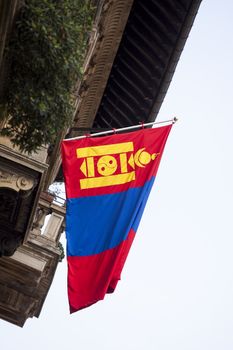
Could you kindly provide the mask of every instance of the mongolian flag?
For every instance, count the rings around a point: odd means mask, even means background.
[[[63,140],[62,147],[63,169],[65,181],[67,200],[66,229],[67,243],[68,277],[68,294],[71,313],[89,306],[98,301],[104,299],[106,293],[112,293],[115,289],[139,224],[147,199],[155,178],[165,145],[168,136],[172,125],[165,126],[109,136],[99,137],[87,137],[80,139]]]

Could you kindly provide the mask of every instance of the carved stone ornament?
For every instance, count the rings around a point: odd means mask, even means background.
[[[11,173],[1,170],[0,171],[0,187],[13,189],[14,190],[18,192],[21,191],[28,191],[32,189],[33,189],[36,184],[34,179],[28,176],[20,175],[15,173]]]

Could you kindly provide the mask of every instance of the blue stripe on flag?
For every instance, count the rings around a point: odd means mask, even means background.
[[[87,197],[68,199],[67,204],[66,228],[67,240],[68,243],[67,250],[67,256],[86,256],[100,253],[104,251],[115,247],[126,239],[131,228],[136,232],[149,194],[155,178],[153,177],[143,185],[145,186],[136,188],[132,188],[126,191],[113,194],[109,194],[98,196]]]

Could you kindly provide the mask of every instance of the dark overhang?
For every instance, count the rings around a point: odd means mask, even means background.
[[[93,127],[98,128],[106,128],[111,127],[118,128],[136,124],[141,121],[154,121],[160,108],[170,83],[180,56],[191,28],[200,4],[202,0],[134,0],[134,1],[120,45],[115,58],[105,90],[94,120]]]

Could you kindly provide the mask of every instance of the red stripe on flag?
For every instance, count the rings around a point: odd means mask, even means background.
[[[80,257],[68,256],[68,291],[70,307],[70,313],[74,312],[89,306],[104,298],[106,293],[113,293],[120,278],[121,273],[135,235],[135,231],[131,230],[126,240],[113,249],[110,249],[102,253],[91,256],[84,256]]]

